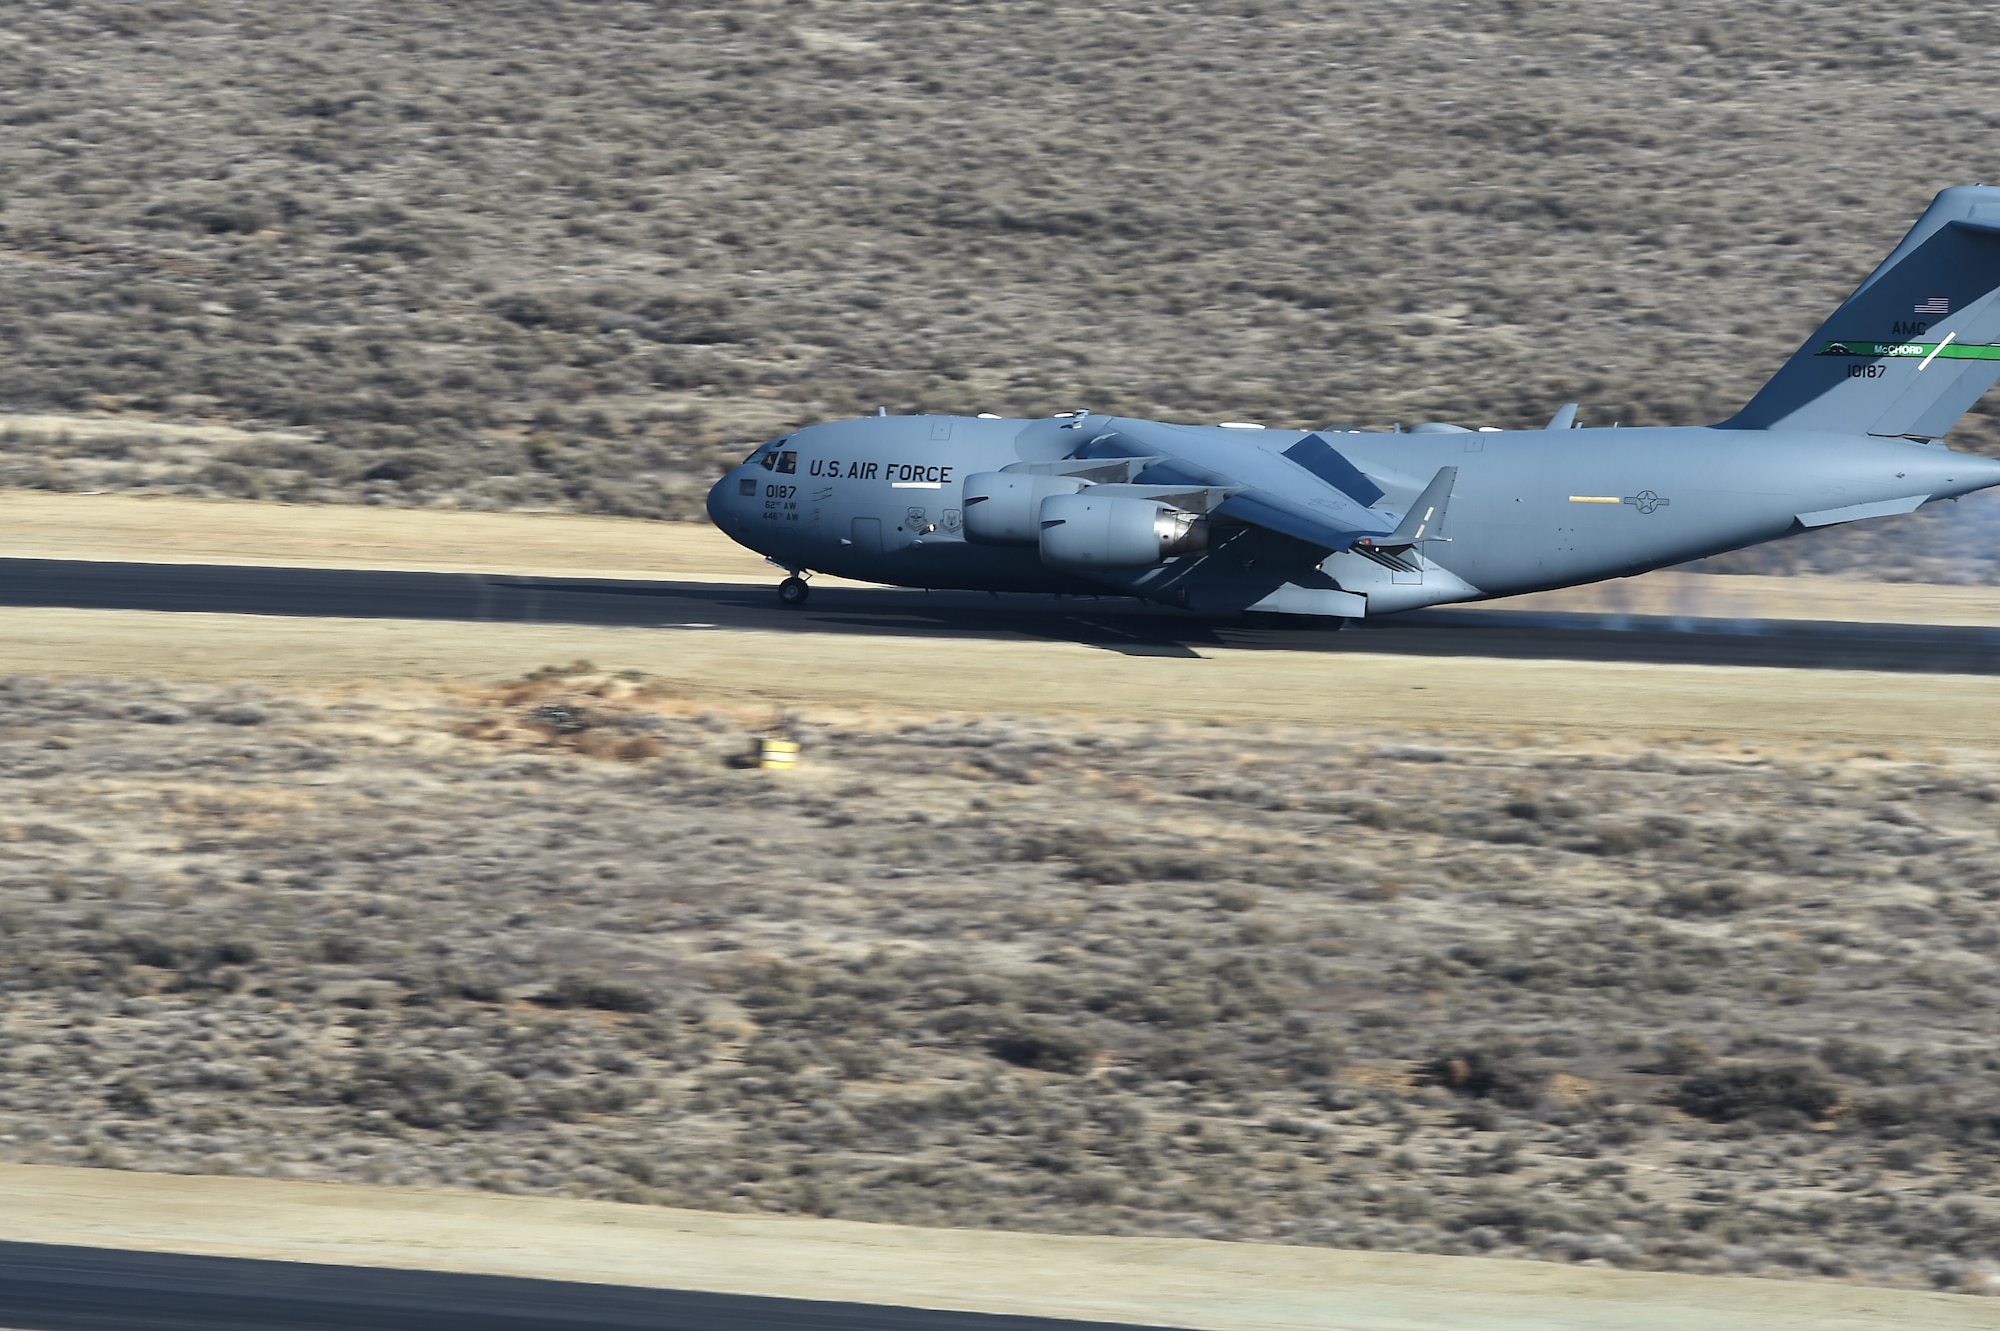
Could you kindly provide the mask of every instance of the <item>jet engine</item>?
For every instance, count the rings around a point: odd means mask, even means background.
[[[1208,545],[1208,525],[1201,516],[1138,497],[1094,497],[1087,493],[1049,496],[1039,507],[1041,562],[1054,567],[1085,569],[1147,567],[1174,555],[1203,550]]]
[[[1024,473],[985,472],[972,474],[964,480],[962,493],[963,531],[966,539],[975,543],[1003,545],[1033,545],[1039,540],[1039,510],[1044,499],[1056,495],[1071,495],[1084,488],[1086,482],[1078,478]]]

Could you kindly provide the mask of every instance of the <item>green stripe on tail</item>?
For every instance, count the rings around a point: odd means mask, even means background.
[[[2000,360],[2000,345],[1988,345],[1957,343],[1834,341],[1824,344],[1815,354],[1821,356],[1844,356],[1868,359],[1891,358],[1927,358],[1934,354],[1938,359],[1957,360]]]

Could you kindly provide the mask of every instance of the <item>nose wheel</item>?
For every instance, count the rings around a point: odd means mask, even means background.
[[[795,608],[803,606],[809,598],[810,588],[806,581],[796,576],[788,576],[777,586],[780,603],[789,608]]]

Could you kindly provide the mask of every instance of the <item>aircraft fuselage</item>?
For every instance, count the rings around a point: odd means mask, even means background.
[[[1319,569],[1339,587],[1368,597],[1368,614],[1569,585],[1645,571],[1781,537],[1804,528],[1905,510],[2000,482],[2000,462],[1914,441],[1709,427],[1410,433],[1316,432],[1382,491],[1381,507],[1400,511],[1443,466],[1458,468],[1447,518],[1421,546],[1416,576],[1270,532],[1218,522],[1208,550],[1179,558],[1179,577],[1049,567],[1037,546],[982,544],[966,539],[964,485],[969,476],[1055,460],[1085,441],[1061,422],[955,417],[877,417],[808,426],[728,473],[709,494],[709,512],[724,533],[784,566],[899,586],[1022,592],[1128,592],[1186,604],[1187,575],[1203,562],[1234,561]],[[1088,431],[1121,432],[1128,452],[1145,452],[1143,427],[1170,432],[1177,451],[1233,457],[1252,449],[1281,454],[1306,432],[1155,425],[1092,417]],[[1198,596],[1193,604],[1240,610],[1226,593]]]

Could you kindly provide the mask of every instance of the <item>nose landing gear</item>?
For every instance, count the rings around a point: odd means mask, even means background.
[[[798,608],[803,606],[809,598],[810,588],[805,579],[809,572],[801,566],[766,555],[766,562],[784,570],[788,576],[781,581],[777,589],[780,603],[787,608]]]

